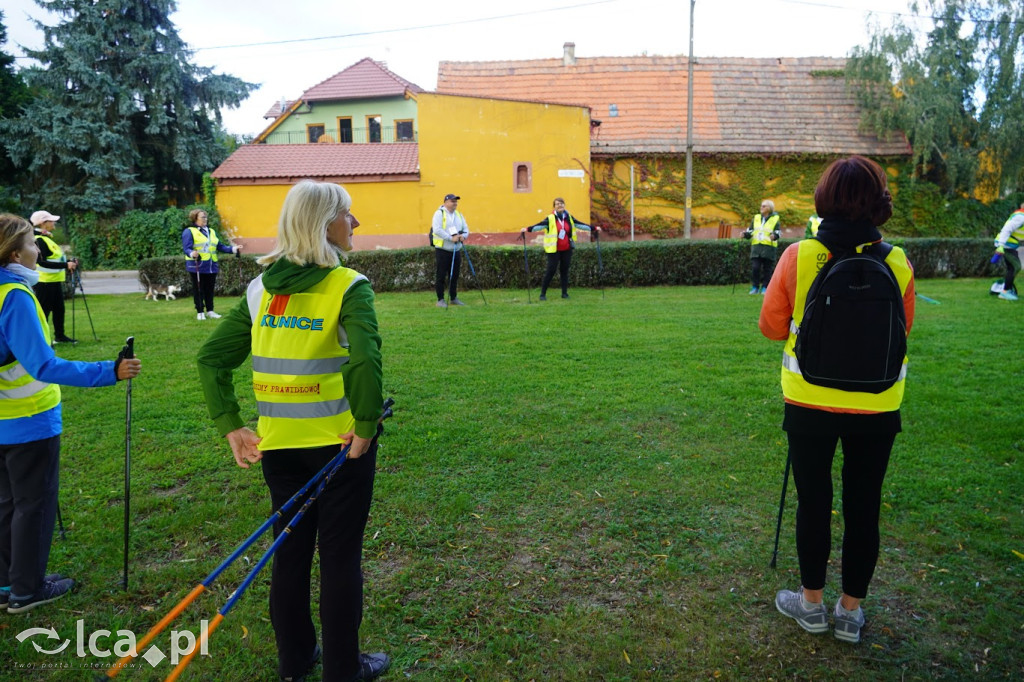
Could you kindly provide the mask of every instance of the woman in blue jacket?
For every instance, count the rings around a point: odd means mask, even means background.
[[[108,386],[139,375],[141,364],[138,358],[99,362],[67,361],[53,355],[48,324],[31,287],[40,279],[35,267],[39,255],[31,224],[18,216],[0,213],[0,610],[19,613],[60,598],[70,591],[75,581],[55,574],[45,575],[54,527],[58,499],[60,435],[62,431],[60,384],[84,387]]]
[[[233,253],[237,255],[242,247],[221,242],[213,229],[208,227],[208,215],[203,209],[194,209],[189,214],[190,226],[185,228],[182,233],[182,246],[186,259],[186,267],[193,285],[193,297],[198,320],[217,319],[222,316],[214,311],[214,292],[217,273],[219,272],[218,253]]]

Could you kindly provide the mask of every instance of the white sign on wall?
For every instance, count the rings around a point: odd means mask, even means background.
[[[584,178],[585,176],[584,170],[580,169],[560,169],[558,172],[558,177],[577,178]]]

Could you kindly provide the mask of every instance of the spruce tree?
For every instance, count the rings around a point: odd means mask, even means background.
[[[170,201],[183,205],[194,202],[200,190],[202,173],[214,169],[226,156],[226,148],[217,141],[221,122],[220,107],[238,107],[255,85],[190,64],[191,53],[169,18],[175,7],[173,0],[35,0],[38,5],[63,18],[55,27],[37,24],[44,34],[44,48],[26,52],[42,65],[23,70],[25,79],[36,96],[19,118],[3,124],[9,153],[15,162],[27,166],[28,180],[25,196],[51,210],[76,210],[110,214],[133,208],[166,206]]]

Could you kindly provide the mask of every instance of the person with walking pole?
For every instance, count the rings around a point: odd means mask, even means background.
[[[222,316],[214,311],[214,294],[218,270],[218,253],[239,253],[242,247],[221,242],[213,229],[208,226],[208,213],[201,209],[195,209],[189,212],[190,226],[185,228],[182,233],[182,246],[186,261],[186,268],[193,283],[193,298],[198,320],[218,319]]]
[[[788,437],[788,457],[797,491],[796,542],[802,588],[777,592],[775,608],[812,634],[829,631],[829,611],[824,602],[833,506],[832,466],[838,441],[843,444],[842,489],[843,535],[841,566],[842,593],[831,612],[836,639],[856,644],[866,620],[862,607],[878,559],[881,489],[896,435],[901,429],[900,409],[906,380],[906,335],[913,325],[915,298],[912,266],[901,249],[883,242],[878,228],[892,216],[892,201],[884,169],[866,157],[854,156],[834,161],[820,178],[814,193],[816,211],[823,218],[817,236],[787,247],[767,288],[758,324],[765,337],[785,342],[780,380],[785,401],[783,427]],[[869,355],[892,345],[903,360],[880,378],[872,371],[878,366]],[[893,324],[892,314],[899,316],[901,324]]]
[[[96,362],[68,361],[55,356],[50,343],[51,337],[44,313],[31,288],[39,280],[36,266],[39,253],[30,222],[12,214],[0,214],[0,358],[4,358],[0,367],[0,610],[18,614],[64,597],[71,591],[75,581],[57,574],[46,574],[58,505],[60,444],[62,429],[61,385],[88,387],[108,386],[138,376],[142,365],[138,359]]]
[[[553,200],[553,213],[534,225],[522,228],[521,233],[525,236],[526,232],[545,230],[543,244],[547,257],[547,268],[543,279],[539,300],[546,301],[546,291],[556,271],[560,273],[560,280],[563,299],[568,299],[568,277],[573,249],[575,249],[577,240],[577,229],[589,232],[593,229],[600,233],[601,228],[597,226],[592,227],[577,220],[566,211],[564,200],[560,197]]]
[[[437,307],[446,308],[450,305],[466,305],[457,297],[458,280],[461,263],[461,255],[466,239],[469,235],[469,229],[464,217],[457,209],[459,196],[450,193],[445,195],[443,203],[433,215],[431,229],[431,243],[434,248],[436,269],[435,278],[435,291],[437,299]],[[448,302],[445,301],[445,274],[446,270],[448,274]]]
[[[348,443],[347,460],[273,556],[270,592],[270,615],[278,650],[278,673],[283,680],[303,679],[323,657],[322,680],[370,680],[379,676],[391,665],[388,655],[360,653],[359,628],[362,617],[362,542],[372,497],[377,447],[373,440],[382,410],[381,342],[370,283],[365,276],[340,264],[339,254],[351,250],[352,227],[347,218],[352,200],[341,185],[304,180],[291,187],[282,206],[275,249],[258,261],[266,267],[199,350],[197,361],[207,407],[219,432],[226,437],[237,465],[245,470],[258,461],[269,491],[272,510],[281,508]],[[246,427],[235,394],[232,373],[252,354],[252,382],[259,418],[256,433]],[[321,647],[310,612],[310,566],[317,547],[320,555],[320,599]],[[290,511],[274,523],[275,537],[282,533],[296,511]]]
[[[55,343],[76,343],[76,339],[65,334],[65,317],[64,284],[67,274],[73,276],[78,263],[76,259],[68,259],[59,245],[51,238],[56,223],[61,217],[42,210],[32,213],[30,220],[34,227],[36,244],[40,252],[40,258],[36,268],[39,273],[39,281],[33,288],[47,319],[52,315]]]

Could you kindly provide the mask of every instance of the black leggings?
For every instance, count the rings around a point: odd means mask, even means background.
[[[842,481],[844,531],[842,549],[842,590],[850,596],[859,599],[865,598],[877,561],[879,549],[879,512],[881,500],[881,489],[896,433],[834,434],[824,435],[788,432],[789,452],[799,500],[796,517],[796,538],[802,585],[811,590],[824,589],[827,565],[831,548],[831,518],[833,495],[831,471],[837,443],[841,439],[843,452]]]
[[[1004,290],[1016,292],[1014,284],[1016,275],[1021,269],[1021,262],[1018,252],[1015,250],[1006,249],[1003,257],[1005,267]]]
[[[572,253],[572,249],[563,250],[547,254],[547,268],[542,282],[541,295],[546,295],[546,292],[552,280],[556,270],[558,270],[560,275],[561,290],[563,295],[567,295],[568,291],[568,277],[571,261]]]
[[[195,308],[198,313],[211,312],[214,310],[214,291],[217,273],[203,273],[189,272],[193,289],[193,297]]]
[[[63,284],[59,282],[41,282],[32,287],[45,316],[49,319],[51,314],[54,327],[55,337],[59,339],[65,337],[65,308]]]
[[[435,282],[435,291],[438,301],[443,300],[445,293],[445,283],[450,274],[449,291],[449,299],[457,299],[457,288],[461,263],[461,250],[453,253],[443,249],[435,248],[436,273]]]
[[[753,288],[766,287],[771,278],[774,268],[774,262],[771,258],[753,257],[751,260],[751,282]]]

